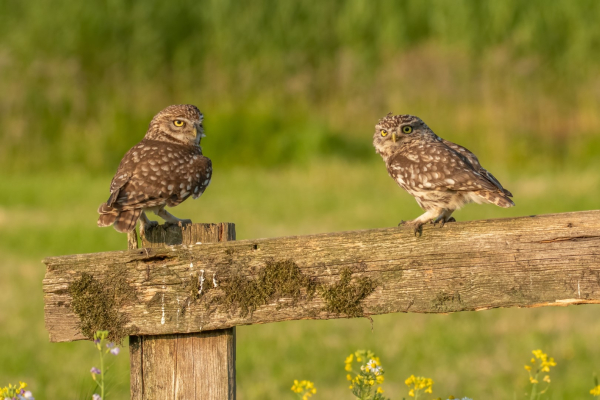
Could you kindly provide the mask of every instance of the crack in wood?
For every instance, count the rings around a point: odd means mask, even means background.
[[[582,236],[562,237],[558,237],[553,239],[543,240],[536,243],[551,243],[555,242],[572,241],[578,241],[595,240],[599,240],[600,236],[596,235],[593,235],[589,236]]]

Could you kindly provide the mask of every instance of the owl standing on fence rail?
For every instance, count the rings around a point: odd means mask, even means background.
[[[427,212],[413,220],[405,223],[413,228],[415,234],[420,232],[422,225],[429,222],[444,224],[455,220],[451,216],[454,211],[469,203],[491,203],[504,208],[514,206],[511,193],[503,187],[495,177],[481,166],[476,156],[466,148],[440,138],[420,118],[410,115],[389,115],[379,120],[372,141],[377,153],[381,155],[386,164],[389,175],[404,189],[415,198],[420,207]]]
[[[145,136],[141,142],[132,148],[125,154],[111,183],[109,200],[98,208],[99,215],[98,226],[103,227],[113,225],[118,232],[129,232],[134,230],[139,218],[141,231],[159,223],[148,219],[145,212],[150,210],[162,218],[168,223],[192,223],[189,219],[178,219],[165,210],[165,206],[174,207],[186,200],[190,195],[195,199],[202,195],[210,182],[212,173],[211,160],[203,155],[200,145],[201,138],[205,137],[202,123],[204,115],[193,105],[172,105],[159,112],[152,120]]]

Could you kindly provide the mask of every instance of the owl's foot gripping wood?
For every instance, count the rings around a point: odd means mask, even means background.
[[[410,221],[406,221],[402,220],[398,225],[399,226],[406,226],[411,227],[413,231],[415,236],[421,236],[422,234],[422,227],[424,224],[420,222],[415,219],[415,220]]]
[[[152,211],[158,216],[165,220],[165,225],[185,225],[193,223],[188,219],[181,219],[177,218],[162,208],[150,208],[145,211]],[[159,222],[150,220],[143,211],[140,216],[140,231],[144,233],[141,234],[145,236],[145,232],[150,230],[155,227],[159,225]]]
[[[440,228],[444,227],[446,223],[452,222],[456,222],[456,220],[453,216],[452,218],[451,215],[454,211],[455,210],[444,210],[441,215],[438,216],[438,217],[431,221],[435,227],[438,223],[440,224]]]
[[[145,236],[145,232],[157,226],[158,226],[158,222],[149,220],[145,213],[146,212],[142,212],[140,216],[140,234]]]
[[[427,223],[432,223],[435,225],[440,222],[440,227],[444,227],[445,223],[457,221],[451,216],[454,210],[440,210],[436,209],[434,210],[429,210],[425,213],[414,220],[410,221],[401,221],[397,226],[410,226],[413,230],[416,237],[417,235],[422,236],[422,226]]]
[[[167,211],[163,208],[161,208],[155,212],[158,216],[164,219],[166,224],[179,224],[183,225],[192,224],[192,221],[189,219],[180,219],[174,216]]]

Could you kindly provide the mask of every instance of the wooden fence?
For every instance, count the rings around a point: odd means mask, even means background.
[[[109,329],[115,338],[130,337],[132,399],[235,399],[235,326],[291,320],[360,317],[399,312],[444,313],[506,307],[559,306],[600,303],[600,211],[581,212],[455,223],[442,227],[425,226],[422,236],[414,236],[408,228],[392,228],[266,239],[236,241],[234,224],[196,224],[186,227],[158,227],[142,240],[143,248],[120,251],[46,258],[47,271],[44,282],[46,326],[54,343],[88,338],[95,330]],[[129,238],[130,247],[137,247],[137,239]]]

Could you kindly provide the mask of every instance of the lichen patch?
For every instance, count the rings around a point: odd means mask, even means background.
[[[135,291],[129,286],[121,270],[117,268],[106,276],[102,281],[85,272],[76,280],[69,285],[68,291],[72,299],[70,307],[79,318],[79,327],[84,336],[91,339],[96,331],[103,330],[109,331],[109,339],[119,343],[124,337],[131,333],[124,328],[129,321],[119,310],[122,305],[136,299]]]
[[[223,305],[227,311],[237,309],[242,317],[252,313],[257,307],[278,301],[283,298],[290,299],[284,306],[294,306],[301,298],[311,299],[315,293],[316,285],[311,278],[303,273],[294,261],[287,260],[276,262],[270,261],[266,263],[265,267],[259,270],[257,278],[250,279],[240,275],[234,275],[229,278],[221,280],[218,285],[224,294],[213,299],[212,303]],[[283,303],[278,303],[278,307],[284,307]]]
[[[330,313],[340,314],[345,315],[350,318],[364,316],[364,311],[361,302],[376,289],[377,283],[369,277],[356,277],[352,283],[352,272],[350,268],[346,267],[340,271],[340,280],[335,284],[328,286],[325,285],[321,286],[319,291],[326,303],[324,310]]]

